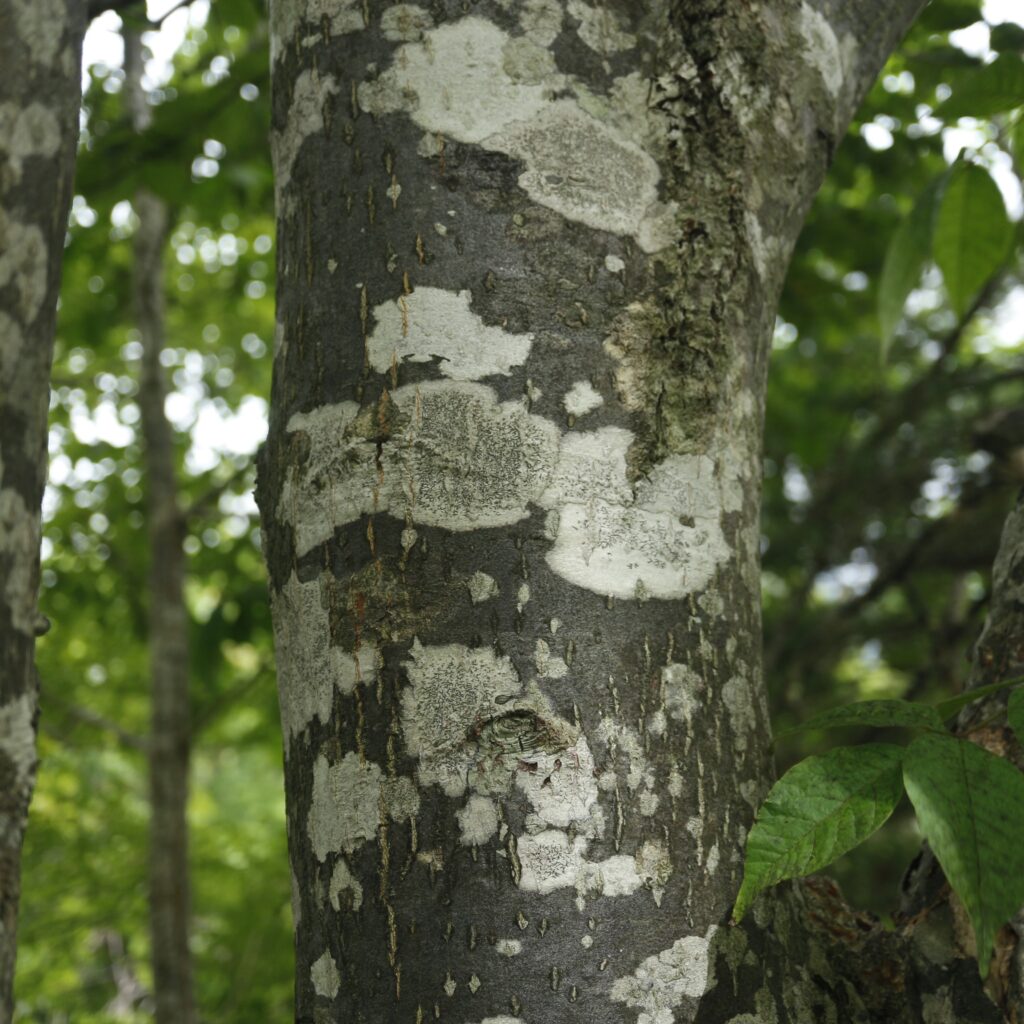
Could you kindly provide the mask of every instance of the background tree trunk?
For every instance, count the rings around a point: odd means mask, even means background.
[[[197,1020],[189,949],[190,901],[187,810],[190,739],[188,625],[184,596],[184,523],[177,487],[173,429],[165,414],[166,385],[161,358],[165,343],[163,255],[167,239],[167,211],[165,203],[146,189],[137,190],[132,201],[138,220],[133,274],[136,314],[142,341],[140,392],[147,500],[149,553],[149,617],[151,728],[148,747],[151,814],[149,866],[150,880],[149,910],[157,1024],[190,1024]],[[141,78],[144,71],[141,31],[128,29],[124,34],[126,83],[135,131],[144,132],[152,120]]]
[[[773,773],[760,661],[758,526],[764,375],[776,300],[793,240],[850,115],[919,5],[653,3],[526,2],[473,4],[272,6],[273,139],[278,191],[278,330],[271,423],[259,488],[277,644],[297,944],[297,1020],[512,1024],[924,1020],[921,992],[899,940],[867,926],[819,882],[794,887],[763,901],[744,928],[724,928],[739,883],[744,838]],[[991,1019],[972,965],[976,1020]]]
[[[36,772],[35,741],[39,686],[34,664],[34,640],[48,625],[38,612],[40,505],[46,477],[47,412],[62,250],[72,186],[80,93],[80,55],[84,24],[84,7],[72,0],[9,0],[0,9],[0,244],[0,1022],[9,1020],[13,1010],[13,982],[22,839]]]

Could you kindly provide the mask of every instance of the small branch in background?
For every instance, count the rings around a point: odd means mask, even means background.
[[[144,0],[89,0],[87,7],[87,17],[90,21],[103,14],[111,11],[118,13],[140,7],[145,10]],[[179,0],[179,2],[173,5],[158,18],[154,19],[146,19],[150,28],[154,29],[159,28],[168,17],[181,8],[190,5],[194,0]]]
[[[117,723],[103,715],[90,709],[77,705],[68,703],[48,692],[47,697],[47,703],[58,707],[61,712],[72,718],[106,732],[113,736],[124,746],[144,752],[148,750],[148,742],[146,738],[126,730]],[[47,725],[44,718],[42,725]]]
[[[222,495],[228,491],[237,483],[244,478],[251,468],[251,464],[247,463],[238,468],[227,478],[221,482],[215,484],[184,508],[182,515],[186,520],[205,516],[216,503]]]

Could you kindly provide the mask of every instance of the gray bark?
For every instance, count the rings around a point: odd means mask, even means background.
[[[177,486],[173,429],[165,414],[166,384],[160,358],[165,342],[163,255],[167,236],[167,204],[146,189],[138,189],[132,201],[138,221],[134,242],[133,283],[137,322],[143,345],[139,388],[144,448],[144,475],[147,497],[149,564],[149,622],[151,723],[148,747],[150,795],[149,907],[156,1024],[193,1024],[197,1019],[189,948],[190,904],[187,811],[190,747],[188,623],[184,597],[184,522]],[[143,51],[140,31],[129,30],[124,33],[126,83],[135,131],[144,132],[152,120],[142,85]]]
[[[0,245],[0,1021],[9,1021],[12,1012],[21,847],[37,766],[35,742],[40,687],[34,663],[35,638],[47,624],[38,611],[40,506],[46,475],[47,412],[62,251],[73,176],[80,92],[80,54],[85,14],[74,0],[9,0],[0,7]]]
[[[844,5],[490,0],[390,6],[323,0],[272,5],[273,140],[278,190],[278,325],[270,431],[258,483],[276,636],[296,921],[297,1021],[521,1024],[924,1020],[923,988],[901,940],[866,924],[823,882],[801,884],[764,899],[744,927],[727,927],[751,817],[772,778],[761,660],[758,579],[759,468],[766,359],[779,288],[801,221],[853,110],[914,13],[918,3]],[[970,998],[988,1012],[974,969]]]

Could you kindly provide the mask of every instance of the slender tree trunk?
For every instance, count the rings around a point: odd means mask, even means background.
[[[340,2],[272,5],[273,139],[278,191],[278,329],[270,429],[259,484],[277,647],[296,929],[298,1021],[520,1024],[926,1020],[921,992],[934,996],[934,978],[921,981],[900,940],[865,926],[820,882],[790,887],[762,901],[743,928],[725,925],[739,883],[746,830],[773,775],[761,664],[758,563],[761,437],[766,361],[779,287],[803,217],[851,114],[919,4],[873,4],[540,0],[388,6]],[[980,1020],[991,1010],[972,970]]]
[[[143,345],[140,386],[149,541],[149,623],[151,710],[149,757],[151,815],[150,838],[150,924],[157,1024],[190,1024],[197,1020],[188,940],[190,919],[187,808],[190,747],[188,625],[184,596],[184,524],[177,487],[173,430],[165,415],[166,384],[160,359],[165,343],[163,254],[167,236],[167,211],[164,202],[143,188],[132,199],[138,222],[135,238],[134,290],[137,321]],[[125,31],[125,69],[134,126],[141,133],[151,121],[142,84],[143,50],[139,31]]]
[[[78,126],[81,42],[84,30],[84,9],[73,0],[6,0],[0,7],[0,236],[0,1022],[8,1022],[12,1013],[21,848],[37,765],[35,744],[39,685],[34,663],[35,638],[47,628],[37,609],[39,578],[40,504],[46,477],[47,412],[62,251],[71,194]]]

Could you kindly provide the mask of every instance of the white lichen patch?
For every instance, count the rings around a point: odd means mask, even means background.
[[[489,1017],[482,1020],[480,1024],[527,1024],[524,1020],[518,1017],[514,1017],[507,1015],[500,1015],[495,1017]]]
[[[702,677],[687,665],[679,663],[670,663],[662,668],[661,673],[665,707],[671,718],[684,723],[690,723],[703,702],[704,684]]]
[[[586,865],[581,882],[577,887],[582,890],[596,892],[609,897],[632,895],[642,886],[643,880],[637,871],[635,858],[627,855],[615,855],[604,860]]]
[[[23,694],[0,707],[0,757],[5,759],[4,770],[9,770],[8,765],[13,766],[13,791],[17,792],[25,787],[36,763],[34,718],[35,702],[31,694]],[[8,839],[0,829],[0,842]]]
[[[656,598],[679,598],[706,587],[720,566],[726,563],[731,553],[721,528],[722,501],[711,458],[698,455],[673,455],[654,467],[646,479],[639,481],[629,502],[614,502],[614,494],[627,485],[624,473],[601,480],[589,478],[589,489],[596,495],[586,502],[570,502],[559,507],[554,546],[546,556],[550,568],[569,581],[600,594],[635,599],[639,593]]]
[[[799,30],[806,45],[801,50],[804,58],[818,70],[826,87],[833,98],[837,98],[842,90],[846,73],[845,69],[844,50],[832,26],[825,16],[804,0],[801,4],[799,16]]]
[[[428,11],[416,4],[395,4],[385,9],[381,16],[381,30],[386,40],[394,42],[410,42],[422,39],[424,32],[434,26],[433,18]]]
[[[368,433],[377,429],[377,418],[357,420],[358,406],[348,401],[292,416],[287,429],[308,434],[310,456],[287,477],[278,508],[280,518],[293,526],[299,556],[332,537],[335,528],[357,520],[362,514],[383,513],[459,532],[511,524],[527,516],[530,502],[537,502],[547,483],[557,455],[558,430],[551,422],[528,413],[522,402],[498,402],[493,390],[483,385],[458,382],[431,382],[399,388],[391,394],[386,412],[392,431],[378,456],[377,444]]]
[[[655,785],[655,775],[647,760],[644,750],[644,744],[636,730],[611,716],[604,716],[600,721],[596,733],[597,737],[606,744],[610,752],[616,752],[626,758],[628,767],[625,781],[628,792],[633,793],[642,787],[653,789]],[[617,785],[617,777],[611,772],[613,779]]]
[[[636,44],[636,37],[623,30],[616,12],[600,3],[596,7],[579,0],[569,0],[567,7],[569,15],[579,21],[576,31],[582,41],[591,49],[602,56],[606,56],[633,48]]]
[[[381,663],[381,656],[376,646],[370,642],[362,642],[358,651],[352,652],[334,646],[330,650],[330,663],[334,683],[342,693],[351,694],[357,685],[365,685],[375,682]]]
[[[13,309],[23,326],[28,326],[36,319],[46,295],[47,285],[47,245],[41,229],[36,224],[25,224],[11,218],[0,208],[0,288],[13,284],[17,301]]]
[[[32,102],[24,106],[8,103],[0,103],[0,162],[0,170],[6,164],[8,181],[12,184],[18,182],[21,178],[25,160],[34,157],[52,158],[57,153],[60,143],[60,128],[55,115],[51,109],[39,102]]]
[[[575,383],[563,398],[563,405],[569,415],[579,418],[596,409],[604,403],[604,398],[588,381],[584,380]]]
[[[359,104],[365,111],[377,115],[406,110],[417,124],[432,132],[467,143],[478,144],[510,124],[537,116],[548,102],[551,85],[516,82],[504,71],[504,48],[510,37],[490,21],[471,15],[430,31],[422,43],[405,44],[396,54],[392,65],[375,80],[362,83],[358,91]]]
[[[556,68],[546,47],[561,25],[562,11],[543,4],[531,4],[521,15],[528,28],[524,36],[512,38],[491,22],[473,15],[426,32],[422,41],[400,46],[389,69],[358,88],[360,106],[371,114],[407,113],[416,124],[430,132],[507,154],[526,164],[518,183],[536,202],[595,229],[634,236],[644,251],[652,252],[664,247],[674,234],[675,210],[658,202],[660,171],[652,156],[634,139],[634,121],[648,122],[646,96],[631,120],[622,118],[626,130],[583,108],[595,99]],[[582,2],[578,8],[586,23],[580,29],[594,45],[619,47],[628,37],[624,32],[610,32],[614,22]]]
[[[712,925],[704,936],[694,935],[679,939],[668,949],[645,959],[631,975],[616,980],[612,986],[611,999],[641,1011],[636,1024],[671,1024],[676,1019],[673,1011],[679,1007],[685,997],[696,999],[703,995],[713,984],[709,946],[717,926]]]
[[[662,840],[647,840],[635,856],[636,871],[645,886],[651,889],[656,905],[660,906],[667,882],[673,871],[672,865],[667,845]]]
[[[496,803],[489,798],[474,794],[470,796],[465,806],[456,813],[461,832],[460,841],[463,845],[480,846],[486,843],[498,832],[498,819]]]
[[[512,367],[524,364],[529,354],[533,338],[532,334],[515,334],[498,327],[486,325],[470,307],[472,295],[468,290],[454,292],[422,285],[409,294],[376,306],[373,311],[375,326],[367,342],[368,358],[378,373],[390,373],[393,363],[439,361],[438,368],[445,376],[459,380],[477,380],[494,375],[508,375]]]
[[[525,0],[520,13],[520,24],[526,37],[540,46],[548,48],[561,32],[564,16],[562,0]]]
[[[321,956],[311,966],[310,975],[316,996],[332,999],[336,997],[340,988],[340,977],[335,960],[329,951],[325,949]]]
[[[569,219],[599,230],[636,237],[645,251],[655,251],[640,230],[650,215],[660,220],[665,213],[658,206],[659,169],[652,157],[633,141],[582,109],[575,100],[559,99],[546,104],[530,121],[518,121],[486,139],[485,145],[524,161],[527,167],[517,181],[533,200]]]
[[[54,63],[63,39],[69,8],[59,0],[12,0],[7,9],[13,12],[15,31],[19,40],[26,48],[31,59],[40,65],[49,66]]]
[[[522,686],[509,657],[495,655],[489,648],[472,649],[457,644],[425,647],[415,640],[411,650],[411,660],[403,664],[411,686],[403,690],[401,700],[403,733],[409,753],[418,758],[418,780],[421,786],[437,783],[449,796],[458,796],[466,791],[468,773],[476,762],[475,730],[497,715],[508,700],[521,692]]]
[[[757,721],[750,684],[745,680],[737,676],[729,679],[723,687],[722,697],[728,711],[734,744],[739,753],[746,752],[751,734],[757,729]]]
[[[343,907],[350,904],[353,912],[358,912],[362,906],[363,898],[363,887],[359,880],[353,876],[347,864],[343,859],[339,858],[333,869],[328,888],[328,897],[331,904],[336,911],[340,911]]]
[[[493,577],[482,571],[476,571],[467,581],[467,586],[472,604],[479,604],[499,596],[500,589]]]
[[[370,761],[361,762],[357,754],[349,751],[340,763],[330,764],[324,755],[319,755],[314,764],[311,805],[307,821],[307,832],[314,854],[322,863],[329,854],[341,851],[349,854],[365,841],[375,838],[379,822],[382,773],[378,765]]]
[[[286,753],[295,737],[301,734],[315,718],[326,724],[329,720],[332,706],[335,675],[330,647],[330,633],[327,610],[319,578],[302,584],[293,570],[284,587],[271,593],[280,710]]]
[[[606,269],[611,273],[621,273],[625,268],[625,263],[620,257],[613,254],[608,254],[604,261]]]
[[[328,38],[358,31],[364,28],[361,0],[280,0],[270,5],[271,17],[271,61],[275,61],[282,50],[293,43],[296,33],[303,25],[307,26],[308,34],[303,37],[303,44],[324,40],[325,33]]]
[[[598,806],[598,789],[594,771],[594,760],[585,736],[580,736],[572,747],[556,752],[537,752],[529,754],[529,762],[536,769],[516,772],[516,785],[529,799],[538,818],[547,826],[562,828],[574,826],[577,833],[589,836],[599,835],[603,825]]]
[[[4,602],[9,611],[13,628],[28,636],[34,636],[37,611],[37,598],[34,563],[40,545],[39,516],[30,511],[21,496],[12,488],[3,488],[3,458],[0,454],[0,564],[5,565],[6,573],[3,583]]]
[[[495,951],[500,955],[510,958],[521,954],[522,950],[522,942],[517,939],[502,938],[498,940],[495,945]]]
[[[391,819],[398,822],[405,821],[416,816],[420,808],[420,800],[419,793],[412,779],[405,776],[399,776],[385,779],[381,785],[381,801]]]
[[[280,208],[290,181],[294,164],[302,145],[307,138],[323,131],[325,126],[324,108],[331,96],[339,93],[339,86],[332,75],[321,75],[315,71],[303,70],[295,80],[292,98],[283,130],[272,132],[271,144],[275,173],[275,190]],[[287,3],[275,3],[272,8],[279,10],[285,8],[297,9],[299,5]],[[338,7],[337,2],[331,3],[327,0],[323,0],[320,5]],[[316,0],[303,5],[307,8],[317,6]]]
[[[535,644],[534,661],[538,676],[542,678],[558,679],[566,676],[568,672],[568,666],[562,657],[552,654],[548,643],[542,639],[537,639]],[[520,611],[522,606],[526,602],[521,602]]]
[[[535,835],[524,835],[518,839],[517,852],[521,867],[520,888],[526,891],[548,893],[560,888],[575,888],[585,869],[586,864],[583,856],[588,841],[580,836],[571,840],[565,831],[550,829]]]

